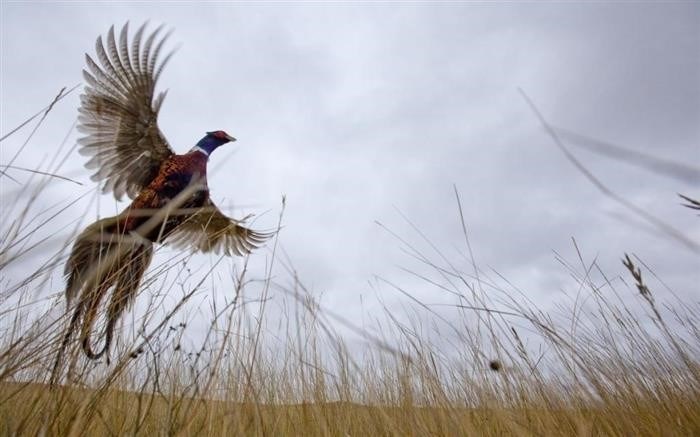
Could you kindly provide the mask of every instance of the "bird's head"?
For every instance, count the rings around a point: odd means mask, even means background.
[[[229,142],[237,141],[236,139],[225,132],[221,130],[216,131],[207,132],[205,137],[204,137],[197,143],[196,147],[202,150],[208,155],[214,150],[218,147]]]

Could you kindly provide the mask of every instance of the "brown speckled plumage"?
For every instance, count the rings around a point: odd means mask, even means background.
[[[165,93],[155,94],[155,86],[163,67],[170,56],[158,64],[158,58],[167,36],[159,39],[160,27],[144,39],[145,24],[139,28],[129,44],[128,25],[124,25],[116,40],[114,29],[110,28],[105,43],[98,37],[96,45],[97,62],[86,54],[87,69],[83,72],[87,85],[81,99],[78,130],[85,135],[79,139],[80,153],[91,158],[85,166],[96,171],[91,178],[100,184],[103,193],[112,192],[119,201],[125,194],[133,201],[120,215],[101,219],[86,228],[77,238],[65,267],[67,280],[66,300],[74,312],[53,372],[58,368],[63,351],[80,325],[80,339],[85,353],[91,358],[98,358],[108,351],[116,322],[138,293],[140,282],[151,261],[154,243],[163,243],[204,252],[222,252],[229,255],[245,255],[268,239],[270,234],[253,231],[223,214],[210,199],[206,179],[207,161],[211,152],[217,147],[235,139],[222,131],[209,132],[189,153],[175,155],[157,124],[157,118]],[[107,306],[104,346],[98,353],[91,346],[91,334],[102,304],[111,289],[112,293]]]

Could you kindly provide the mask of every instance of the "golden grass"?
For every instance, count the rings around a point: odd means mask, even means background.
[[[394,406],[361,404],[346,402],[309,402],[297,404],[282,404],[244,403],[172,396],[164,397],[150,393],[109,390],[93,406],[94,394],[93,390],[68,387],[51,390],[45,385],[33,384],[20,387],[16,384],[4,383],[0,391],[3,401],[0,417],[3,424],[3,435],[158,435],[169,434],[192,435],[550,435],[696,435],[700,429],[696,421],[700,411],[697,400],[677,398],[658,401],[647,399],[625,399],[614,405],[597,408],[566,408],[554,409],[532,405],[471,408],[452,406],[423,406],[408,404]]]

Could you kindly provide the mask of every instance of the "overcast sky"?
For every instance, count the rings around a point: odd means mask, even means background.
[[[274,228],[284,194],[288,200],[280,242],[308,288],[323,295],[323,305],[356,319],[361,312],[379,311],[379,302],[398,308],[407,300],[387,286],[368,284],[376,275],[397,282],[426,302],[455,302],[400,270],[401,266],[418,269],[397,240],[376,224],[377,220],[427,252],[431,250],[400,216],[407,217],[462,270],[470,272],[452,185],[459,189],[476,263],[484,269],[494,268],[545,308],[576,285],[555,259],[555,251],[575,263],[574,236],[587,262],[596,258],[610,276],[625,275],[620,260],[626,251],[640,256],[675,293],[696,303],[700,256],[600,193],[557,149],[517,91],[524,89],[551,123],[581,134],[664,159],[700,168],[700,3],[583,3],[301,4],[171,3],[38,3],[2,1],[0,31],[1,134],[5,133],[50,102],[61,87],[81,83],[85,52],[93,54],[96,37],[129,20],[134,31],[146,19],[174,30],[168,47],[180,47],[162,75],[158,89],[169,91],[159,118],[160,127],[177,153],[187,152],[206,131],[223,129],[240,140],[216,151],[210,161],[209,185],[212,197],[229,215],[259,214],[255,227]],[[669,178],[571,145],[571,150],[607,187],[700,244],[700,219],[690,210],[680,207],[676,192],[699,197],[700,180]],[[33,168],[40,159],[54,154],[77,116],[77,92],[60,102],[15,164]],[[59,173],[85,183],[81,186],[56,180],[46,204],[71,200],[94,189],[82,156],[74,153]],[[110,215],[126,207],[107,195],[92,204],[87,200],[60,217],[66,223]],[[2,143],[0,163],[6,164],[30,132],[26,129]],[[270,250],[261,250],[252,257],[264,265]],[[4,177],[0,182],[5,197],[14,186]],[[24,181],[29,175],[14,171],[12,176]],[[27,258],[28,265],[42,260],[37,256]],[[75,143],[76,133],[71,132],[68,145]]]

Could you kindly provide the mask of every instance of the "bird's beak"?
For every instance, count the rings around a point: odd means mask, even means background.
[[[226,138],[231,142],[237,141],[235,140],[237,139],[229,135],[227,135]]]

